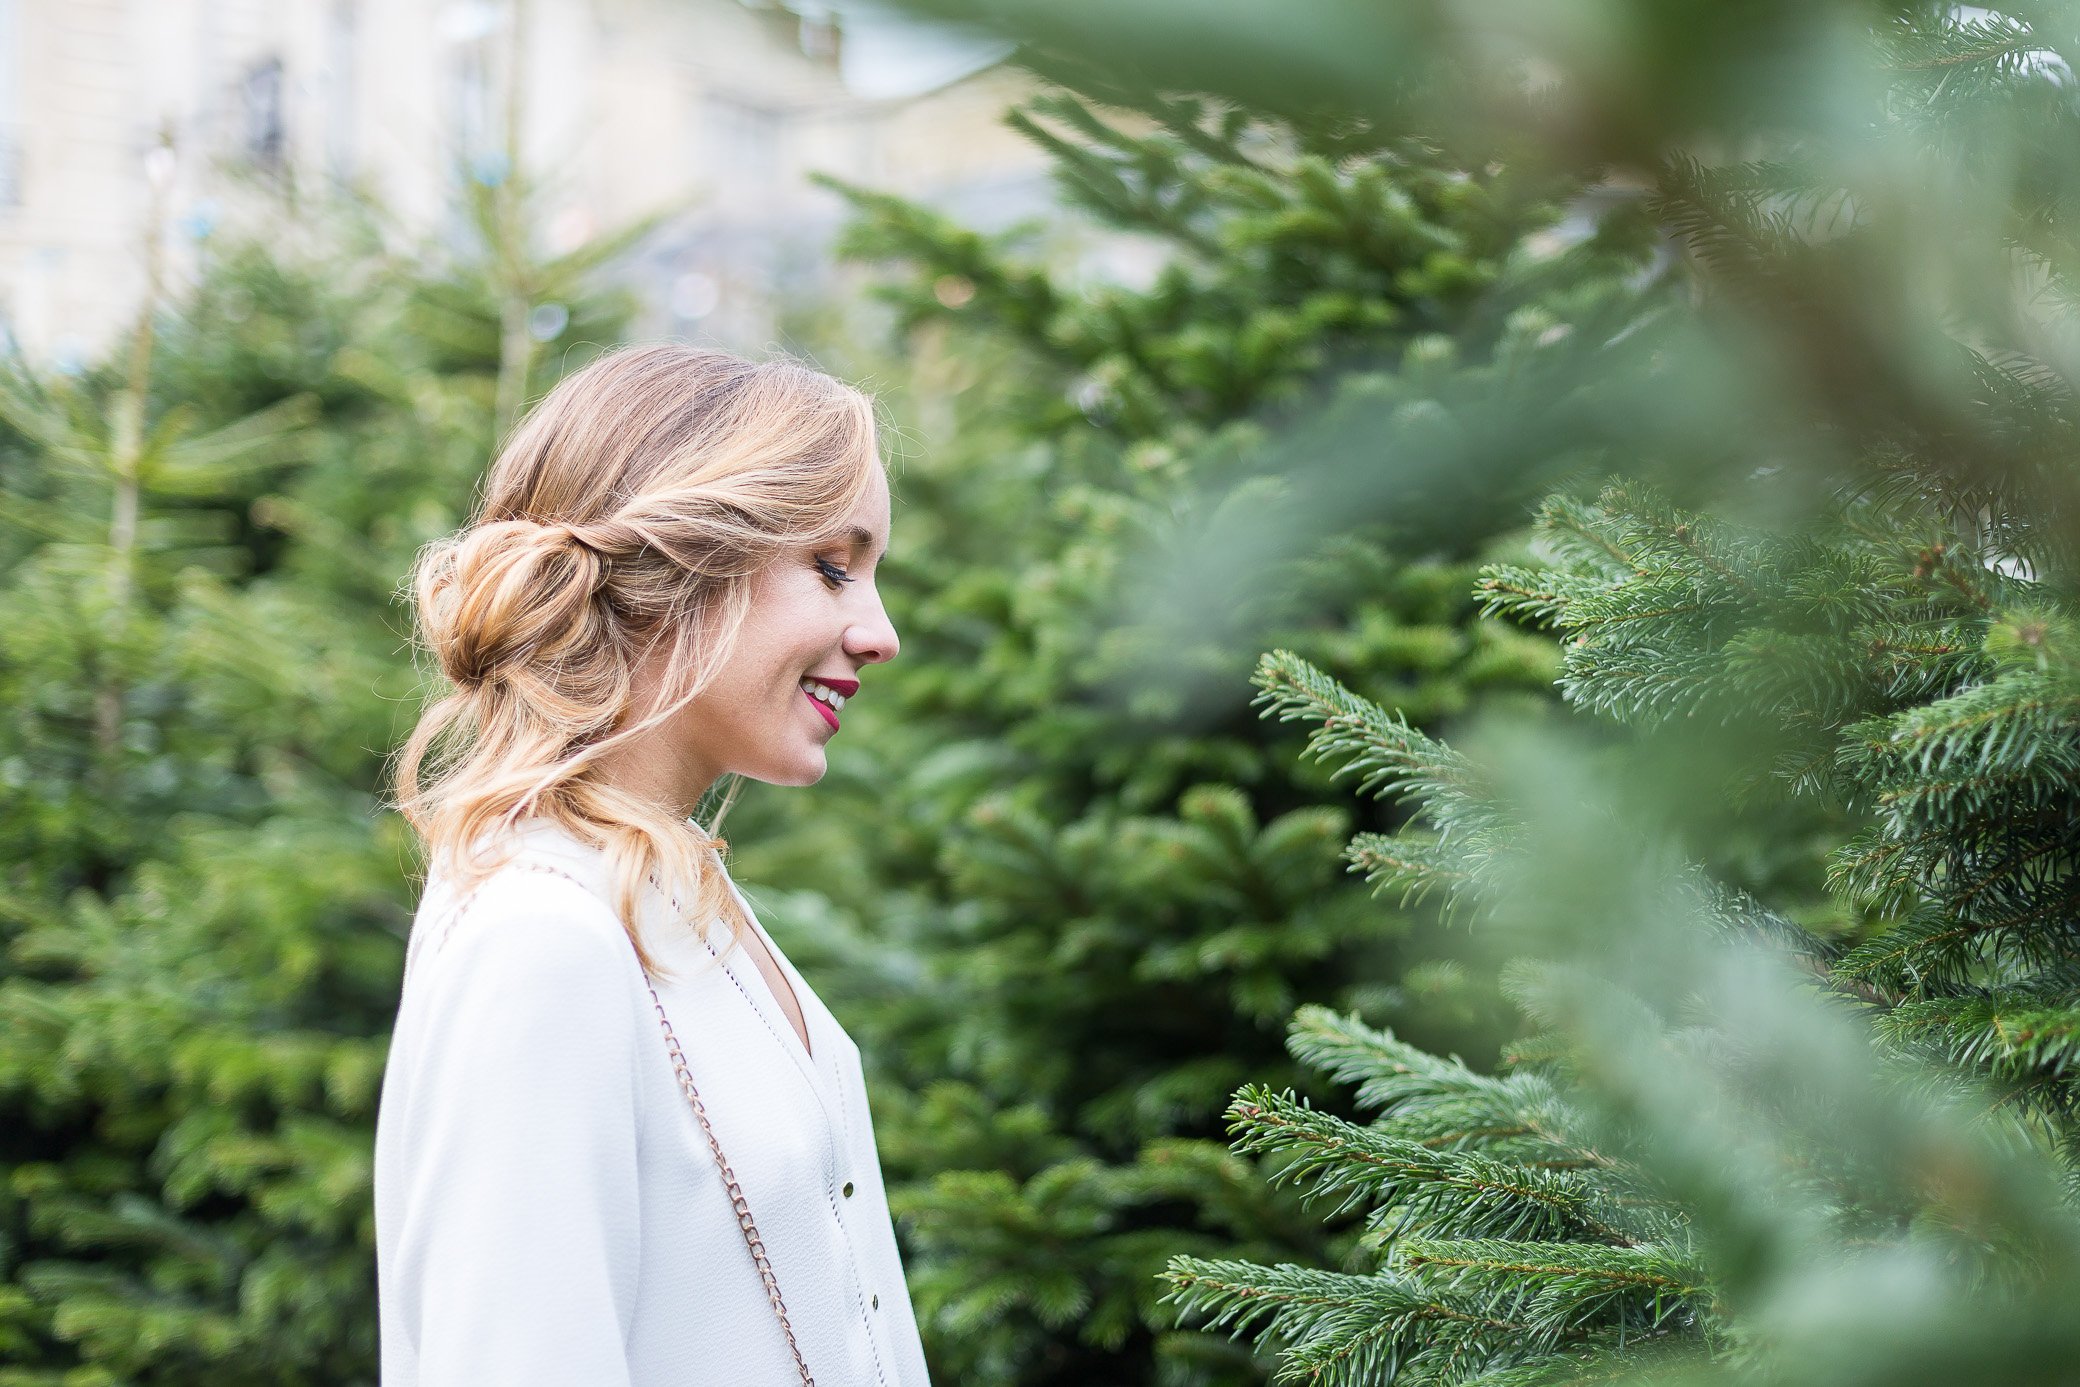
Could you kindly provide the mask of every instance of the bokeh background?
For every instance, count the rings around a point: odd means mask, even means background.
[[[672,336],[803,356],[877,394],[895,477],[894,541],[880,579],[905,651],[866,684],[813,790],[748,786],[723,825],[735,877],[866,1054],[881,1152],[935,1381],[1010,1384],[2067,1383],[2080,1376],[2075,1060],[2080,1054],[2080,632],[2075,617],[2080,12],[2070,5],[1642,0],[846,0],[0,0],[0,1386],[351,1384],[376,1380],[369,1143],[420,861],[382,777],[437,677],[414,653],[399,587],[417,549],[463,522],[499,437],[556,378],[617,343]]]

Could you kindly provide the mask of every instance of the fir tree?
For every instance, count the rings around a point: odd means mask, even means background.
[[[1945,546],[1965,567],[1948,578],[1930,568],[1930,536],[1944,532],[1924,503],[1855,501],[1813,533],[1790,537],[1680,510],[1634,484],[1610,489],[1594,505],[1557,497],[1541,515],[1540,536],[1554,566],[1490,568],[1480,580],[1490,602],[1569,631],[1562,682],[1570,702],[1645,730],[1697,716],[1730,723],[1735,741],[1759,748],[1739,788],[1749,796],[1839,795],[1873,825],[1837,849],[1832,877],[1846,917],[1870,922],[1846,940],[1821,936],[1694,868],[1669,878],[1653,906],[1688,932],[1667,996],[1651,996],[1652,973],[1578,962],[1517,965],[1514,991],[1555,1032],[1520,1046],[1516,1065],[1498,1079],[1321,1008],[1302,1009],[1288,1042],[1297,1057],[1356,1087],[1360,1107],[1379,1114],[1368,1126],[1259,1085],[1239,1091],[1228,1112],[1238,1145],[1333,1204],[1366,1211],[1373,1266],[1363,1271],[1178,1258],[1167,1274],[1183,1304],[1282,1346],[1289,1371],[1329,1382],[1599,1382],[1682,1358],[1796,1381],[1831,1379],[1777,1353],[1767,1291],[1836,1269],[1853,1248],[1878,1265],[1940,1254],[1944,1293],[2018,1329],[2021,1358],[2069,1372],[2074,1344],[2030,1335],[2035,1296],[2071,1288],[2080,1223],[2068,1205],[2074,1128],[2060,1020],[2071,1006],[2073,965],[2059,923],[2071,836],[2048,827],[2071,784],[2058,769],[2071,735],[2042,723],[2043,690],[2013,693],[2018,671],[2041,677],[2046,594]],[[1525,843],[1539,831],[1505,792],[1506,778],[1417,731],[1287,652],[1274,652],[1258,671],[1268,713],[1320,723],[1309,750],[1359,778],[1361,789],[1420,806],[1419,821],[1394,835],[1359,834],[1346,851],[1381,892],[1435,894],[1454,914],[1547,914],[1586,904],[1563,880],[1586,865],[1547,859],[1527,901]],[[1757,1035],[1691,998],[1679,1024],[1675,989],[1712,993],[1710,957],[1697,940],[1735,940],[1799,970],[1742,972],[1739,987],[1789,995],[1796,976],[1819,981],[1835,1014]],[[1616,1035],[1583,1025],[1586,1008],[1635,1019],[1624,1035],[1657,1075],[1659,1111],[1619,1105],[1639,1097],[1612,1080]],[[1682,1151],[1677,1125],[1744,1133],[1711,1152]],[[1934,1180],[1915,1150],[1943,1149],[1960,1167]],[[1769,1085],[1794,1081],[1818,1092],[1790,1097]]]
[[[6,575],[8,704],[23,711],[6,726],[6,965],[0,976],[0,1094],[7,1187],[3,1380],[299,1382],[351,1379],[371,1357],[364,1240],[365,1147],[395,960],[396,844],[373,833],[364,801],[341,786],[387,731],[367,637],[333,605],[255,578],[247,509],[312,454],[312,398],[276,387],[257,414],[218,419],[156,401],[167,309],[147,302],[116,376],[67,384],[14,376],[0,400],[30,444],[25,490],[8,509],[32,537]],[[295,294],[301,322],[332,328],[348,307],[305,278]]]
[[[463,267],[385,255],[344,211],[272,243],[212,247],[210,275],[177,301],[147,304],[112,367],[71,382],[10,374],[0,404],[15,432],[4,479],[0,683],[17,714],[0,731],[0,838],[7,845],[0,954],[0,1383],[268,1384],[372,1382],[377,1358],[369,1174],[375,1105],[411,909],[412,840],[381,804],[382,760],[408,727],[419,691],[394,593],[417,548],[460,523],[491,446],[499,317]],[[623,303],[572,277],[570,322],[598,341]]]
[[[1420,1060],[1385,1033],[1349,1028],[1349,1078],[1384,1086],[1377,1125],[1335,1124],[1255,1087],[1231,1111],[1246,1144],[1374,1213],[1374,1264],[1329,1271],[1184,1260],[1174,1270],[1188,1302],[1291,1347],[1290,1368],[1337,1381],[1588,1381],[1646,1372],[1691,1381],[1753,1371],[1774,1381],[2062,1380],[2075,1360],[2057,1308],[2073,1286],[2066,1057],[2072,857],[2067,659],[2075,536],[2070,333],[2074,28],[2070,6],[1557,6],[1508,10],[1310,5],[1213,13],[1186,36],[1135,3],[1075,13],[1010,0],[987,8],[1047,62],[1067,50],[1161,90],[1205,93],[1516,164],[1633,185],[1699,274],[1696,306],[1603,341],[1577,365],[1622,381],[1560,446],[1610,472],[1660,471],[1669,495],[1629,484],[1590,504],[1567,492],[1547,511],[1545,560],[1488,574],[1488,601],[1560,629],[1568,698],[1626,729],[1612,744],[1660,769],[1622,782],[1660,817],[1596,810],[1598,762],[1537,739],[1510,743],[1529,769],[1453,755],[1281,655],[1263,678],[1323,726],[1324,747],[1421,802],[1436,832],[1356,838],[1351,859],[1386,884],[1420,889],[1569,966],[1519,969],[1518,993],[1551,1037],[1522,1046],[1519,1069],[1556,1099],[1473,1112],[1477,1075],[1430,1096],[1391,1089]],[[1729,889],[1722,872],[1654,869],[1654,854],[1702,856],[1730,795],[1762,815],[1819,798],[1864,827],[1834,841],[1831,909]],[[1370,517],[1461,460],[1378,410],[1375,438],[1352,449],[1387,478],[1337,500]],[[1555,439],[1534,414],[1507,423],[1524,464],[1550,465]],[[1321,1013],[1305,1013],[1296,1048],[1341,1064]],[[1483,1149],[1498,1139],[1556,1138],[1559,1181],[1536,1152]],[[1537,841],[1572,843],[1575,856],[1527,853]],[[1687,773],[1688,806],[1668,791],[1670,768]]]
[[[743,878],[797,888],[770,901],[792,951],[833,961],[834,1001],[878,1064],[879,1129],[935,1372],[964,1382],[1253,1381],[1259,1366],[1208,1336],[1176,1332],[1152,1276],[1180,1246],[1319,1252],[1323,1236],[1221,1148],[1218,1111],[1236,1082],[1278,1059],[1277,1026],[1297,1001],[1328,998],[1402,1016],[1439,1037],[1479,1028],[1444,1015],[1464,1000],[1449,959],[1391,987],[1407,958],[1373,933],[1363,894],[1335,881],[1335,848],[1352,824],[1328,785],[1289,768],[1292,750],[1230,698],[1269,632],[1438,720],[1541,683],[1535,643],[1473,615],[1467,552],[1407,564],[1380,531],[1349,533],[1184,638],[1132,608],[1132,575],[1178,533],[1178,511],[1252,506],[1267,415],[1311,409],[1324,392],[1400,390],[1408,401],[1486,372],[1505,377],[1576,307],[1626,299],[1620,276],[1639,262],[1622,229],[1557,258],[1514,255],[1515,238],[1558,219],[1564,186],[1461,173],[1422,145],[1377,145],[1188,102],[1125,113],[1061,92],[1013,119],[1057,154],[1069,200],[1115,232],[1160,237],[1170,261],[1148,288],[1080,284],[1019,238],[976,235],[920,208],[858,189],[853,251],[914,267],[888,290],[920,371],[958,389],[946,455],[905,458],[889,594],[906,652],[856,702],[861,740],[782,835],[778,810],[754,790],[734,814]]]

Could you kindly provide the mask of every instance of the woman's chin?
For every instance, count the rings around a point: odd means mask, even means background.
[[[749,778],[780,787],[806,787],[818,782],[827,774],[828,762],[822,747],[815,747],[801,758],[785,766],[778,766],[743,772]]]

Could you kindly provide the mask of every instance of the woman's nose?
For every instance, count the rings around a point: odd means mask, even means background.
[[[846,645],[849,653],[866,663],[883,663],[895,658],[900,648],[900,640],[883,606],[877,602],[873,620],[853,624],[847,631]]]

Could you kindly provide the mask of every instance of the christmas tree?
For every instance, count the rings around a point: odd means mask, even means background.
[[[1421,806],[1417,829],[1353,839],[1349,860],[1385,889],[1430,895],[1492,936],[1535,1034],[1498,1080],[1318,1008],[1295,1020],[1294,1053],[1350,1084],[1376,1121],[1344,1122],[1267,1085],[1243,1088],[1229,1110],[1242,1147],[1363,1220],[1368,1238],[1346,1266],[1180,1258],[1168,1276],[1183,1303],[1280,1348],[1291,1375],[1333,1382],[2064,1381],[2080,1357],[2064,1311],[2077,1271],[2069,1044],[2079,978],[2069,929],[2076,855],[2070,646],[2074,625],[2070,314],[2075,261],[2058,214],[2074,189],[2071,15],[2062,7],[1842,7],[1729,12],[1679,35],[1641,5],[1605,15],[1635,46],[1569,47],[1580,12],[1473,34],[1448,19],[1426,38],[1490,115],[1511,108],[1494,54],[1557,58],[1549,105],[1585,113],[1548,157],[1640,158],[1648,204],[1700,273],[1698,307],[1656,325],[1644,375],[1684,407],[1607,421],[1597,466],[1641,473],[1680,448],[1695,460],[1680,496],[1636,481],[1554,494],[1541,512],[1538,562],[1488,567],[1478,585],[1488,605],[1559,633],[1567,701],[1624,736],[1485,735],[1479,756],[1448,748],[1286,651],[1265,658],[1257,679],[1274,711],[1319,723],[1312,745],[1382,794]],[[1852,825],[1830,844],[1829,909],[1740,888],[1698,864],[1725,823],[1819,800]],[[1361,109],[1379,122],[1435,120],[1460,109],[1435,90],[1387,82]],[[1639,77],[1625,105],[1595,104]]]
[[[965,1382],[1260,1381],[1261,1365],[1210,1336],[1177,1332],[1153,1274],[1181,1247],[1319,1253],[1324,1235],[1222,1148],[1218,1114],[1236,1082],[1281,1061],[1278,1027],[1297,1001],[1330,999],[1396,1018],[1442,1040],[1481,1028],[1449,957],[1402,977],[1415,959],[1379,933],[1362,891],[1337,880],[1335,849],[1354,824],[1334,787],[1292,764],[1292,740],[1247,716],[1246,672],[1267,637],[1295,644],[1346,676],[1443,720],[1494,697],[1527,697],[1550,678],[1549,651],[1474,611],[1471,543],[1443,554],[1375,527],[1326,540],[1281,576],[1203,621],[1134,608],[1135,572],[1159,567],[1197,515],[1250,510],[1268,480],[1259,445],[1281,419],[1349,394],[1421,405],[1431,392],[1506,378],[1562,346],[1551,330],[1571,317],[1638,309],[1642,245],[1624,221],[1523,253],[1518,241],[1561,221],[1571,184],[1460,170],[1423,143],[1378,143],[1204,103],[1143,102],[1131,112],[1064,89],[1013,118],[1055,154],[1066,195],[1091,223],[1159,249],[1163,265],[1144,286],[1081,279],[1024,235],[972,233],[925,209],[857,188],[853,253],[910,268],[886,288],[918,374],[952,414],[897,471],[898,537],[885,584],[906,651],[856,701],[827,779],[793,817],[754,788],[731,817],[741,879],[793,888],[765,899],[777,928],[876,1062],[877,1128],[935,1373]],[[1520,513],[1523,501],[1496,492],[1490,514]]]
[[[1567,632],[1562,683],[1570,703],[1649,734],[1694,717],[1748,753],[1716,791],[1757,804],[1804,794],[1835,797],[1869,822],[1832,854],[1841,934],[1823,934],[1695,869],[1666,872],[1652,907],[1687,933],[1612,967],[1613,939],[1569,938],[1565,918],[1524,931],[1523,914],[1600,908],[1603,925],[1623,920],[1624,904],[1581,882],[1589,863],[1553,853],[1527,874],[1541,831],[1493,774],[1282,651],[1266,657],[1257,677],[1271,711],[1320,723],[1310,747],[1377,792],[1421,804],[1416,827],[1352,840],[1347,857],[1382,890],[1435,894],[1455,914],[1520,919],[1512,939],[1572,950],[1514,970],[1514,991],[1554,1032],[1521,1045],[1506,1077],[1489,1077],[1318,1007],[1301,1011],[1289,1034],[1295,1055],[1348,1084],[1377,1120],[1356,1125],[1257,1084],[1229,1107],[1239,1145],[1342,1208],[1368,1209],[1369,1270],[1180,1259],[1168,1273],[1184,1301],[1232,1327],[1258,1326],[1288,1350],[1289,1367],[1332,1381],[1603,1381],[1679,1352],[1703,1367],[1766,1366],[1775,1380],[1834,1381],[1786,1352],[1783,1298],[1800,1278],[1897,1276],[1927,1260],[1940,1271],[1946,1366],[1985,1347],[1957,1324],[1963,1307],[2022,1336],[2001,1353],[2036,1370],[2071,1371],[2073,1344],[2029,1327],[2073,1281],[2080,1226],[2068,1204],[2074,1131],[2069,1052],[2076,966],[2061,921],[2072,852],[2070,730],[2044,721],[2059,702],[2065,618],[2040,582],[2002,574],[1987,562],[1978,512],[1966,534],[1921,495],[1855,499],[1795,535],[1737,526],[1625,484],[1589,502],[1555,497],[1540,517],[1547,567],[1491,567],[1479,582],[1489,601]],[[1876,1309],[1870,1289],[1837,1286],[1843,1336]],[[1698,737],[1677,737],[1642,756],[1699,767]],[[1638,856],[1588,851],[1611,880],[1639,875]],[[1635,805],[1600,826],[1654,842]],[[1715,1133],[1716,1150],[1680,1149],[1682,1123]],[[1933,1361],[1903,1380],[1948,1381]],[[1719,957],[1728,940],[1762,957]],[[1959,1167],[1933,1174],[1933,1151]]]
[[[358,209],[339,208],[275,238],[211,248],[202,282],[177,292],[157,285],[107,367],[73,380],[41,377],[16,364],[0,389],[0,415],[11,429],[0,497],[5,612],[0,678],[12,716],[0,730],[0,838],[7,846],[0,951],[0,1383],[334,1384],[375,1379],[376,1336],[370,1177],[375,1106],[412,906],[413,842],[381,800],[384,756],[408,728],[419,692],[395,589],[418,547],[460,524],[489,451],[501,358],[482,266],[526,261],[526,245],[414,258],[382,253]],[[535,259],[529,280],[567,293],[569,328],[597,340],[627,307],[561,262]]]

